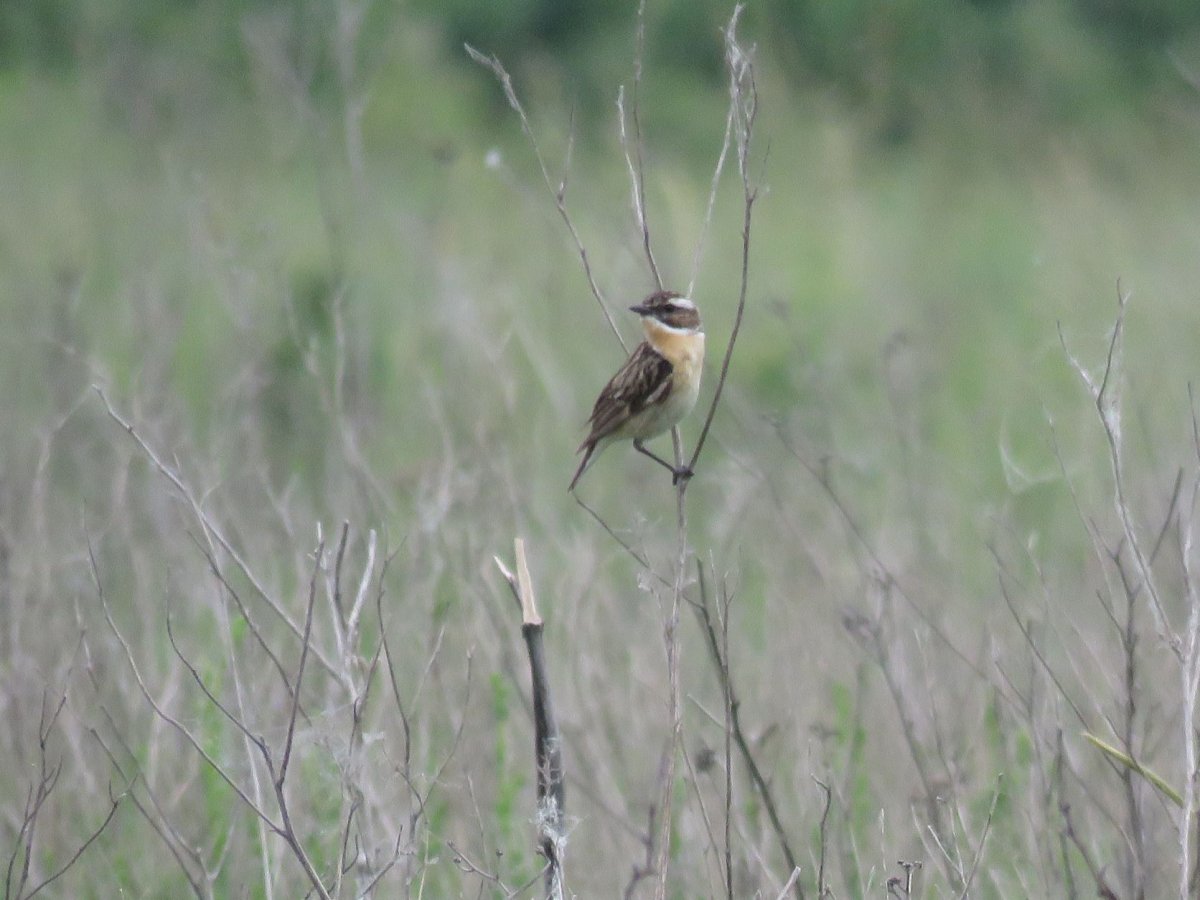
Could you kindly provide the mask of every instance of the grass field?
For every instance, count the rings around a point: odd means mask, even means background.
[[[665,473],[625,447],[608,450],[579,491],[640,562],[565,492],[591,399],[621,359],[520,127],[490,73],[445,50],[434,27],[404,13],[362,57],[336,55],[327,80],[309,77],[282,13],[249,15],[219,31],[246,51],[243,81],[196,54],[109,51],[76,73],[13,69],[0,75],[0,599],[0,694],[9,777],[0,779],[7,894],[19,898],[70,864],[41,894],[67,897],[312,896],[314,875],[330,896],[538,896],[532,738],[519,618],[491,559],[527,539],[568,767],[567,885],[579,898],[621,895],[647,857],[648,818],[669,726],[665,633],[676,561],[676,495]],[[1179,78],[1136,88],[1105,81],[1111,102],[1050,91],[1036,109],[973,82],[910,92],[903,136],[877,104],[797,81],[763,48],[752,172],[758,183],[746,315],[712,433],[687,494],[689,565],[680,639],[683,740],[673,786],[669,897],[725,896],[725,817],[735,897],[778,896],[791,871],[742,753],[727,758],[723,690],[692,605],[728,611],[728,664],[742,726],[801,872],[794,889],[805,896],[902,896],[1186,896],[1197,851],[1194,720],[1200,607],[1191,532],[1200,470],[1189,386],[1197,378],[1200,95]],[[728,102],[723,84],[649,66],[641,95],[649,223],[667,284],[685,284],[700,235]],[[566,202],[624,335],[636,336],[628,306],[651,289],[616,127],[616,83],[578,123]],[[722,182],[695,292],[708,332],[707,404],[736,309],[743,200],[731,163]],[[575,96],[550,56],[525,62],[517,82],[554,175],[566,151]],[[1118,317],[1118,281],[1129,303],[1100,405],[1071,360],[1100,384]],[[606,51],[609,64],[631,78],[633,40]],[[1048,85],[1084,56],[1046,52]],[[698,413],[681,430],[689,448],[701,427]]]

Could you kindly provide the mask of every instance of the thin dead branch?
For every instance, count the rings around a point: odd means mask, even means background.
[[[737,43],[736,26],[744,6],[738,4],[725,30],[725,58],[729,72],[730,118],[733,123],[738,163],[743,191],[743,214],[740,288],[733,327],[726,348],[717,385],[700,434],[687,467],[694,470],[715,416],[721,397],[744,314],[748,284],[752,215],[758,192],[750,173],[750,154],[758,103],[752,52],[748,53]]]
[[[104,818],[73,851],[66,861],[50,874],[31,886],[29,882],[34,876],[35,846],[40,819],[57,787],[63,770],[62,760],[51,763],[50,741],[67,701],[67,691],[65,687],[52,709],[49,690],[43,692],[38,723],[37,775],[27,790],[26,798],[5,872],[5,896],[20,900],[29,900],[56,881],[74,866],[91,845],[96,841],[112,821],[126,793],[112,796],[110,787],[110,806]],[[74,667],[73,663],[65,680],[70,681],[70,672]]]
[[[635,34],[634,74],[632,107],[633,135],[632,141],[627,134],[623,87],[618,93],[617,101],[620,142],[630,177],[634,210],[641,235],[644,253],[657,290],[662,290],[664,285],[651,246],[651,234],[646,214],[644,148],[640,116],[640,89],[644,57],[645,29],[645,0],[640,0],[637,12],[637,24]]]
[[[719,681],[728,717],[728,734],[736,745],[754,789],[761,799],[773,832],[789,868],[795,870],[799,865],[782,821],[773,792],[758,763],[740,718],[740,701],[733,683],[732,669],[727,648],[722,651],[723,644],[709,599],[709,594],[702,567],[698,565],[698,575],[700,602],[694,605],[712,664]],[[725,597],[724,616],[718,609],[717,617],[722,619],[720,630],[726,630],[730,598]],[[794,884],[795,895],[800,900],[804,897],[803,885],[797,880]],[[732,759],[727,756],[727,767],[732,767]],[[727,808],[727,824],[730,813]]]
[[[556,188],[548,170],[540,146],[524,108],[516,94],[511,77],[499,59],[494,56],[486,56],[468,44],[463,46],[472,60],[490,70],[500,83],[508,103],[516,113],[533,151],[545,184],[555,199],[556,207],[574,242],[590,288],[611,330],[623,349],[628,353],[628,346],[619,331],[592,271],[588,255],[577,229],[566,207],[567,173],[566,169]],[[568,144],[568,163],[570,150],[574,141]]]

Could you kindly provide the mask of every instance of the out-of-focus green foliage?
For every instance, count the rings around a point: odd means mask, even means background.
[[[1093,93],[1110,93],[1115,84],[1144,82],[1162,73],[1167,52],[1200,40],[1200,5],[1190,0],[969,0],[840,0],[765,0],[748,5],[744,18],[793,82],[831,86],[852,102],[888,108],[883,136],[899,140],[913,129],[919,108],[968,85],[1013,91],[1050,116],[1067,115]],[[336,5],[309,0],[285,3],[262,0],[198,0],[160,4],[138,0],[51,0],[0,4],[0,66],[66,69],[118,46],[134,55],[168,51],[179,56],[200,56],[241,82],[251,77],[241,27],[248,17],[291,20],[290,53],[307,60],[315,88],[325,81],[334,63],[316,35],[328,34],[337,14]],[[444,48],[455,54],[464,42],[506,59],[519,78],[523,70],[548,64],[560,70],[587,108],[604,94],[627,55],[632,4],[593,4],[580,0],[511,0],[502,4],[469,0],[415,0],[406,15],[433,29]],[[721,0],[666,0],[646,4],[646,62],[716,82],[723,77],[719,29],[728,11]],[[398,11],[388,3],[365,3],[364,38],[384,34]]]
[[[1200,33],[1200,5],[1186,0],[1159,0],[1150,4],[1126,0],[1063,0],[1054,3],[1023,0],[844,0],[834,3],[817,0],[766,0],[748,5],[744,18],[795,84],[829,85],[851,102],[883,109],[883,137],[898,140],[912,132],[922,106],[944,102],[960,88],[1008,91],[1052,119],[1067,116],[1096,96],[1110,97],[1115,85],[1144,82],[1164,72],[1164,51],[1195,41]],[[505,5],[459,1],[419,0],[418,9],[439,26],[450,49],[465,41],[514,63],[541,63],[550,56],[586,97],[612,80],[611,62],[614,41],[627,41],[629,10],[616,5],[588,8],[586,16],[580,4],[525,0]],[[646,5],[647,60],[661,68],[676,68],[714,82],[723,78],[720,31],[727,5],[715,0],[667,0]]]

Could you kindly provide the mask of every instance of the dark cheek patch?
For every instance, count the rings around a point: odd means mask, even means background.
[[[698,314],[695,310],[683,309],[677,309],[666,314],[663,318],[664,323],[672,327],[683,329],[690,329],[698,327],[699,323],[699,318]]]

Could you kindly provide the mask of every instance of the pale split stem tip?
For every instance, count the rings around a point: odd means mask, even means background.
[[[543,622],[536,608],[536,602],[526,556],[524,539],[518,537],[514,539],[514,548],[516,563],[516,572],[511,571],[499,556],[493,556],[493,560],[502,575],[508,583],[521,610],[523,625],[541,626]]]

